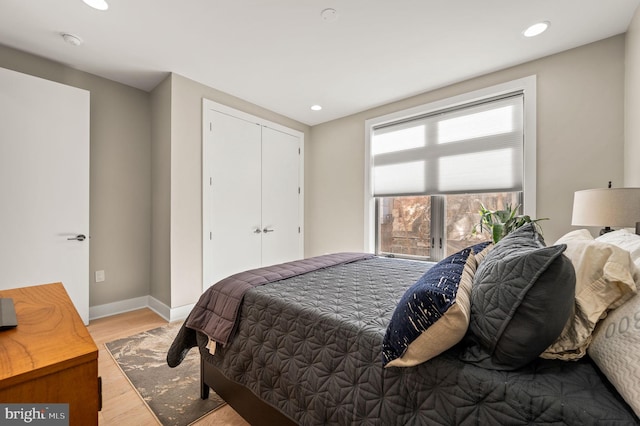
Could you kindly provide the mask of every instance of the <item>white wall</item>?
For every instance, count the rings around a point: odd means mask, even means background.
[[[307,226],[305,255],[312,256],[328,252],[364,249],[364,123],[367,119],[532,75],[537,75],[537,217],[547,217],[552,220],[541,222],[547,242],[553,242],[572,228],[570,224],[573,194],[575,190],[605,186],[610,179],[617,186],[622,186],[624,141],[624,36],[620,35],[595,43],[473,79],[327,123],[315,126],[311,130],[311,140],[307,149],[308,162],[306,170],[307,204],[305,222]]]
[[[640,6],[636,11],[626,35],[625,105],[625,182],[625,186],[632,187],[640,187],[640,167],[639,163],[640,159]]]

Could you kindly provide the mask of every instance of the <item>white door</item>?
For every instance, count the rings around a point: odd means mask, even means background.
[[[63,283],[83,321],[88,324],[89,314],[89,241],[77,235],[89,236],[89,92],[35,77],[0,68],[0,288],[4,289],[57,282]]]
[[[203,260],[210,263],[210,274],[204,277],[204,289],[223,278],[239,271],[261,267],[261,128],[258,124],[215,111],[210,111],[210,135],[205,140],[205,153],[211,160],[208,169],[209,180],[203,183],[209,187],[209,208],[208,213],[211,225],[209,231],[210,249]]]
[[[292,261],[302,257],[300,244],[301,240],[299,201],[301,194],[299,179],[300,157],[300,137],[262,126],[262,213],[263,234],[262,241],[262,265],[269,265]]]

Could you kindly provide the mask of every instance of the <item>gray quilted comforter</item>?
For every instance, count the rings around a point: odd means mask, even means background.
[[[190,329],[203,332],[211,339],[224,345],[229,342],[238,323],[238,315],[245,293],[255,287],[340,264],[371,258],[374,255],[363,253],[336,253],[279,264],[242,272],[235,274],[220,281],[206,291],[198,301],[190,313],[184,325]]]
[[[204,347],[206,340],[201,333],[198,337],[201,354],[228,378],[244,386],[301,425],[519,425],[523,424],[630,425],[639,424],[637,418],[589,360],[570,362],[540,359],[522,369],[510,372],[487,370],[459,360],[460,345],[425,363],[411,368],[382,368],[381,345],[385,330],[396,304],[406,289],[424,273],[430,264],[392,259],[375,258],[319,270],[252,289],[245,295],[237,334],[230,344],[210,355]]]

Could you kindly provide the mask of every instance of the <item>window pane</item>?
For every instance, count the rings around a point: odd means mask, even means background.
[[[494,210],[505,209],[507,205],[515,206],[520,204],[520,192],[504,192],[500,193],[469,194],[449,195],[446,196],[446,212],[445,216],[446,238],[446,249],[445,256],[448,256],[479,242],[486,241],[491,239],[490,234],[486,230],[482,233],[478,233],[474,234],[474,228],[479,230],[481,202],[487,209]]]
[[[429,258],[430,254],[431,201],[429,196],[418,196],[414,197],[386,197],[378,199],[378,245],[377,250],[378,254],[393,254],[412,257]]]

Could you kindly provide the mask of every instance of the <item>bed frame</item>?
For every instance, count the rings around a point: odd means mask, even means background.
[[[211,388],[226,402],[246,420],[253,426],[292,426],[297,424],[276,409],[263,401],[245,387],[226,378],[219,370],[209,363],[201,356],[201,368],[200,372],[201,396],[202,399],[207,399]]]

